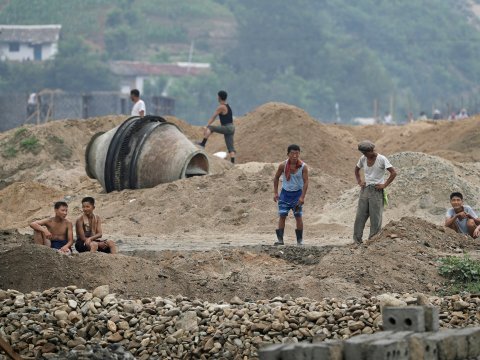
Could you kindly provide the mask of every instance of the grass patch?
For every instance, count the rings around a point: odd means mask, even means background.
[[[16,157],[17,153],[18,153],[18,149],[17,149],[13,146],[9,146],[2,152],[2,156],[7,159],[13,158]]]
[[[64,139],[61,138],[55,135],[48,135],[47,140],[49,145],[54,147],[53,148],[53,156],[55,160],[65,160],[70,159],[73,153],[72,149],[66,145]]]
[[[480,261],[472,259],[467,253],[462,257],[449,256],[440,259],[439,274],[451,280],[450,284],[446,286],[443,292],[446,294],[457,294],[461,292],[480,293]]]
[[[27,134],[27,129],[22,127],[18,129],[17,129],[14,134],[14,138],[15,140],[23,137]]]
[[[41,147],[39,140],[34,136],[32,136],[25,139],[20,142],[20,148],[25,151],[36,154],[40,153]]]

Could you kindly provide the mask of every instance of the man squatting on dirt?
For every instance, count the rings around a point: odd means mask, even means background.
[[[358,143],[358,150],[363,154],[360,158],[355,168],[355,176],[358,184],[361,188],[354,227],[353,240],[358,244],[362,243],[363,231],[367,220],[370,216],[370,230],[369,239],[371,238],[381,230],[383,209],[384,207],[384,189],[396,178],[396,171],[386,157],[375,152],[375,144],[367,140]],[[388,179],[384,182],[385,169],[390,173]],[[363,167],[365,180],[361,180],[360,171]]]
[[[480,219],[471,207],[467,205],[464,205],[462,193],[458,192],[453,192],[450,196],[450,202],[453,207],[447,210],[445,222],[445,226],[450,228],[454,230],[458,233],[467,234],[474,238],[478,238],[480,235]]]
[[[278,203],[278,210],[279,216],[278,229],[276,230],[277,240],[273,245],[284,245],[284,232],[286,217],[291,209],[296,220],[296,233],[297,245],[303,245],[303,223],[302,216],[303,205],[305,201],[305,197],[308,187],[308,167],[300,158],[300,146],[293,144],[288,147],[287,151],[288,159],[280,164],[274,178],[274,201]],[[282,189],[279,197],[278,193],[278,188],[280,176],[282,176]]]
[[[62,201],[54,203],[54,210],[56,216],[41,220],[32,222],[30,226],[34,231],[34,242],[37,244],[45,245],[65,254],[70,254],[73,243],[73,224],[67,219],[68,207],[67,203]]]

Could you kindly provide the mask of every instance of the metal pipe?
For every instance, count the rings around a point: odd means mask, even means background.
[[[197,148],[181,131],[177,126],[158,116],[147,116],[143,117],[131,117],[120,125],[104,133],[97,133],[91,139],[85,152],[86,170],[88,176],[99,181],[107,193],[115,190],[149,188],[159,184],[173,181],[187,177],[205,175],[209,174],[209,162],[206,153],[202,150]]]

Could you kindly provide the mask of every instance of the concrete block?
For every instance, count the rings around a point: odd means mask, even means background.
[[[468,358],[479,357],[480,355],[480,327],[473,328],[468,328],[458,329],[454,330],[456,336],[464,336],[467,338],[468,354]]]
[[[409,349],[410,355],[410,359],[436,360],[438,359],[437,350],[437,345],[435,341],[427,338],[427,333],[414,333],[407,338]]]
[[[388,339],[382,339],[371,342],[367,345],[368,359],[371,360],[409,360],[409,349],[408,344],[406,340]]]
[[[311,360],[311,356],[312,350],[309,343],[298,343],[294,344],[289,344],[281,349],[281,360]]]
[[[371,342],[377,340],[383,339],[393,334],[393,331],[385,331],[372,334],[367,334],[355,336],[349,339],[344,341],[344,360],[371,360],[368,356],[368,352],[367,345]]]
[[[272,344],[274,345],[269,345],[259,349],[258,351],[259,359],[262,360],[281,360],[281,349],[286,346],[288,345],[284,344]]]
[[[423,306],[425,314],[425,331],[430,332],[440,331],[439,330],[439,311],[437,307],[431,306]]]
[[[399,331],[404,331],[425,332],[425,311],[423,307],[419,306],[411,306],[407,307],[384,307],[382,317],[383,322],[383,326],[385,330]]]
[[[459,330],[449,329],[451,330],[442,331],[426,335],[426,339],[432,340],[436,343],[438,358],[440,360],[445,360],[468,359],[468,343],[467,336],[455,332]]]
[[[310,345],[312,349],[311,360],[343,360],[343,341],[333,341],[331,342],[315,343]]]

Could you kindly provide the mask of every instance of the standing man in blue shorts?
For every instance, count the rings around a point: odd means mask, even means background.
[[[228,95],[226,91],[222,90],[218,92],[218,99],[219,105],[213,115],[209,120],[206,127],[204,129],[204,136],[203,141],[197,144],[205,148],[208,138],[213,132],[223,134],[225,139],[226,146],[229,153],[230,159],[232,163],[235,163],[235,158],[236,152],[234,146],[234,139],[235,127],[233,123],[233,116],[232,109],[226,101]],[[220,126],[212,126],[212,124],[218,116],[220,120]]]
[[[278,203],[278,210],[279,216],[278,229],[276,230],[277,240],[273,245],[284,245],[284,231],[286,219],[290,210],[293,212],[296,222],[296,233],[297,245],[303,246],[303,222],[302,215],[303,205],[305,201],[305,197],[308,187],[308,167],[300,158],[300,146],[293,144],[288,146],[287,153],[288,159],[280,164],[274,178],[274,201]],[[278,188],[280,176],[282,176],[282,189],[280,195],[278,193]]]

